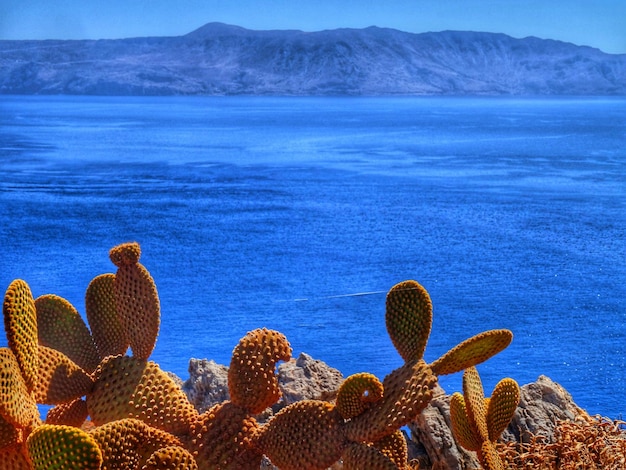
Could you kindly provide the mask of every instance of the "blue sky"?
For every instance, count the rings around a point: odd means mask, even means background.
[[[529,36],[560,40],[596,47],[611,53],[626,53],[626,0],[355,0],[50,0],[0,0],[0,39],[94,39],[148,36],[180,36],[210,22],[217,21],[241,26],[251,29],[295,29],[311,31],[344,27],[360,28],[373,25],[413,32],[452,30],[467,30],[505,33],[518,38]]]

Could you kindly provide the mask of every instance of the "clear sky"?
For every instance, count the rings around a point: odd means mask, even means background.
[[[530,36],[560,40],[599,48],[609,53],[626,53],[626,0],[154,0],[0,0],[0,39],[97,39],[148,36],[176,36],[185,34],[209,22],[217,21],[253,29],[294,29],[314,31],[344,27],[359,28],[370,26],[388,27],[410,32],[420,32],[450,30],[467,30],[504,33],[519,38]]]

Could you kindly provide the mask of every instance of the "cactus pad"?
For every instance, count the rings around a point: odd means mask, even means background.
[[[395,347],[405,362],[417,361],[422,358],[431,329],[432,321],[432,303],[427,291],[417,282],[410,280],[397,284],[388,292],[386,300],[386,322],[388,333]]]
[[[38,352],[37,319],[34,301],[30,288],[25,281],[17,279],[10,284],[4,297],[3,308],[4,323],[9,347],[15,355],[28,390],[32,391],[37,383],[38,365]]]
[[[109,253],[110,260],[118,267],[132,265],[138,263],[141,255],[141,249],[139,244],[135,242],[128,242],[116,246],[111,249]]]
[[[102,462],[102,454],[99,447],[91,436],[85,432],[75,427],[44,424],[31,433],[27,440],[27,448],[35,470],[73,470],[77,469],[86,470],[100,470]]]
[[[495,442],[505,430],[513,418],[516,409],[519,403],[520,397],[520,388],[516,381],[510,378],[503,378],[495,387],[491,397],[488,402],[487,411],[487,425],[489,433],[489,440]]]
[[[124,418],[135,418],[145,422],[151,426],[178,435],[187,433],[189,426],[197,417],[197,412],[179,386],[153,362],[126,356],[112,356],[104,360],[94,373],[94,389],[87,397],[87,404],[92,421],[97,425]]]
[[[63,353],[81,368],[90,373],[95,369],[100,361],[96,348],[88,328],[79,314],[72,304],[64,298],[50,294],[38,297],[35,301],[37,316],[38,338],[40,344],[57,350]]]
[[[46,424],[67,425],[77,427],[81,427],[88,417],[88,411],[86,401],[80,398],[71,402],[57,405],[49,410],[46,416]]]
[[[291,354],[291,347],[285,336],[281,333],[263,328],[252,331],[245,335],[234,349],[228,374],[229,392],[233,403],[247,410],[252,414],[257,414],[277,402],[281,395],[275,372],[276,363],[280,360],[289,361]]]
[[[462,394],[456,392],[451,396],[450,407],[450,414],[452,431],[456,441],[464,448],[468,450],[477,452],[480,448],[482,444],[478,431],[468,416],[465,400]]]
[[[93,386],[93,381],[89,375],[72,361],[64,354],[54,349],[39,345],[39,381],[34,391],[36,403],[53,405],[70,402],[89,393]]]
[[[259,446],[265,455],[270,458],[273,464],[283,470],[322,470],[326,469],[339,459],[349,443],[345,439],[342,429],[343,420],[338,412],[330,403],[313,400],[304,400],[290,405],[279,412],[265,425],[260,429]]]
[[[371,443],[379,440],[403,426],[412,422],[431,400],[437,379],[428,366],[423,360],[413,363],[408,363],[390,373],[383,381],[384,395],[382,399],[372,404],[367,412],[355,417],[346,423],[347,434],[351,441]]]
[[[445,375],[455,373],[476,365],[485,361],[505,349],[511,343],[513,336],[511,331],[504,329],[490,330],[474,336],[466,340],[449,351],[440,358],[431,364],[431,368],[436,375]]]
[[[382,384],[377,377],[368,373],[359,373],[348,377],[342,384],[338,391],[336,403],[337,409],[344,419],[350,419],[360,414],[372,405],[371,404],[379,400],[383,397],[384,390]]]
[[[38,420],[39,414],[36,403],[28,389],[26,384],[21,374],[17,360],[11,350],[7,348],[0,348],[0,415],[9,423],[18,428],[28,428]]]
[[[406,468],[397,466],[393,461],[373,446],[357,443],[351,443],[344,453],[343,458],[343,470],[360,470],[364,469],[371,470],[396,470]]]
[[[123,354],[127,351],[129,345],[122,320],[116,308],[114,287],[115,275],[109,273],[95,277],[88,286],[85,299],[86,305],[86,315],[91,329],[91,333],[101,360],[108,356]]]
[[[20,446],[18,447],[11,447],[0,449],[0,470],[33,470],[33,466],[29,460],[26,450],[24,446]]]
[[[160,302],[154,280],[146,268],[138,262],[140,252],[139,245],[134,243],[117,246],[113,248],[110,253],[111,260],[119,267],[115,276],[114,288],[116,309],[124,327],[126,337],[135,357],[142,359],[148,359],[154,348],[158,334],[160,321]]]
[[[198,466],[193,457],[188,451],[181,447],[175,446],[169,446],[158,450],[153,453],[141,470],[198,470]]]
[[[141,469],[155,452],[160,449],[173,446],[181,447],[182,443],[174,436],[164,431],[153,428],[139,420],[133,419],[122,419],[105,424],[96,428],[90,434],[102,451],[103,459],[102,470],[127,469]]]
[[[189,448],[194,456],[200,468],[221,469],[259,469],[263,455],[254,445],[255,438],[258,427],[256,420],[250,416],[246,410],[237,406],[231,402],[227,401],[213,407],[198,417],[197,421],[190,428],[191,441]]]

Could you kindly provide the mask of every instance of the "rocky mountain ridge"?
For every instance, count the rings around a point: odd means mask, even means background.
[[[400,95],[626,95],[626,54],[607,54],[594,48],[532,37],[517,39],[502,34],[453,31],[414,34],[386,28],[342,29],[314,32],[290,31],[254,31],[218,23],[210,23],[184,36],[97,40],[0,41],[0,94],[169,95]]]

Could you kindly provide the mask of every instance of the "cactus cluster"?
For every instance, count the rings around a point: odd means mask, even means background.
[[[496,442],[511,421],[520,399],[520,389],[516,381],[510,378],[502,379],[496,386],[490,398],[485,398],[481,379],[475,367],[469,367],[463,375],[463,394],[456,392],[451,396],[450,411],[452,427],[455,438],[459,444],[468,450],[477,452],[478,457],[485,470],[504,470],[504,465],[497,451]]]
[[[276,362],[290,360],[292,350],[287,338],[279,332],[263,328],[249,332],[234,349],[228,375],[230,399],[200,414],[169,375],[149,359],[157,339],[160,319],[159,300],[155,282],[140,261],[141,251],[138,243],[125,243],[110,250],[110,258],[117,268],[116,274],[103,274],[93,279],[86,290],[86,323],[69,301],[50,294],[34,299],[26,281],[14,280],[4,296],[3,313],[9,348],[0,348],[0,470],[95,469],[125,470],[176,469],[259,469],[264,454],[281,470],[324,470],[342,458],[346,469],[410,469],[405,438],[398,429],[416,419],[432,397],[438,376],[471,368],[507,347],[513,337],[509,330],[492,330],[470,338],[429,365],[422,359],[432,324],[432,305],[426,290],[415,281],[406,281],[391,288],[386,299],[386,326],[392,341],[404,363],[381,381],[368,372],[347,377],[335,401],[305,400],[285,407],[263,425],[254,417],[279,401],[281,395],[276,376]],[[484,455],[483,442],[493,443],[491,428],[501,429],[512,405],[493,397],[489,405],[473,397],[463,409],[472,411],[455,420],[469,427],[458,434]],[[39,415],[38,404],[54,405],[43,422]],[[478,396],[474,381],[467,390]]]

